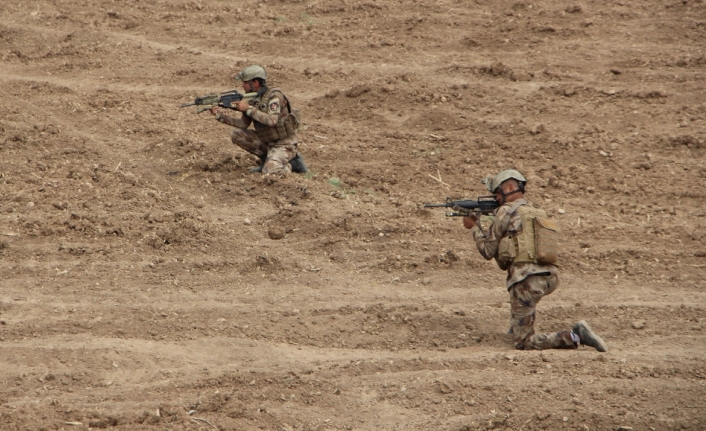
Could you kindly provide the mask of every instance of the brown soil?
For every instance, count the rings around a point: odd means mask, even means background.
[[[706,429],[706,233],[706,98],[706,3],[700,0],[606,1],[419,1],[341,0],[293,1],[141,0],[107,1],[31,0],[0,5],[0,430],[43,430],[98,428],[165,430],[387,430],[562,429]],[[485,195],[480,178],[512,165],[529,176],[528,197],[557,219],[565,236],[561,287],[539,305],[538,330],[564,330],[584,318],[608,341],[611,350],[516,352],[506,335],[509,313],[503,273],[480,257],[460,221],[423,208],[421,203]],[[247,173],[256,160],[230,144],[228,127],[178,105],[199,95],[234,88],[233,73],[251,63],[261,63],[305,114],[300,139],[310,174],[266,177]]]

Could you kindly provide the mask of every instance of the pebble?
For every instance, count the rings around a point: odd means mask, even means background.
[[[243,222],[246,225],[251,225],[251,221],[247,218],[245,218]]]
[[[645,320],[640,319],[633,322],[632,321],[632,325],[633,329],[638,329],[636,330],[644,329],[646,324]]]
[[[559,209],[556,211],[560,214],[564,214],[567,212],[563,209]]]
[[[28,202],[27,204],[27,208],[33,208],[35,205],[35,203],[33,202]]]

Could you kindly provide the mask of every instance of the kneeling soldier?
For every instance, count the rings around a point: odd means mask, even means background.
[[[593,347],[602,352],[606,352],[608,347],[601,337],[595,334],[585,321],[580,321],[570,330],[545,334],[535,334],[534,327],[536,305],[544,296],[552,293],[558,286],[559,282],[556,264],[558,239],[555,222],[547,218],[545,211],[530,206],[524,198],[526,180],[517,170],[504,170],[494,177],[485,178],[484,182],[490,192],[494,193],[501,206],[495,210],[495,218],[487,233],[483,232],[474,216],[464,217],[463,222],[465,228],[470,229],[479,252],[486,260],[495,259],[500,268],[507,271],[506,285],[510,295],[511,311],[511,324],[510,331],[517,349],[524,350],[533,349],[576,348],[581,344]]]

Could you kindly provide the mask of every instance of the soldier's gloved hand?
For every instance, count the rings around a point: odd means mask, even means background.
[[[214,116],[218,114],[220,109],[219,108],[218,106],[214,106],[209,109],[209,112]]]
[[[471,215],[463,217],[463,224],[466,229],[470,229],[477,225],[477,217],[473,214],[471,214]]]

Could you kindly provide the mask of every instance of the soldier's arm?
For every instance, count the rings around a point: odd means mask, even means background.
[[[498,246],[500,241],[505,234],[502,230],[502,222],[506,216],[508,207],[502,206],[496,211],[495,219],[485,234],[477,225],[470,230],[480,254],[487,260],[490,260],[494,258],[498,250]]]
[[[271,127],[276,125],[279,120],[282,107],[281,104],[282,102],[280,97],[276,94],[271,96],[267,102],[267,106],[265,110],[261,110],[254,106],[249,107],[245,114],[248,117],[258,122]]]
[[[247,129],[250,124],[252,123],[252,119],[244,115],[239,118],[229,116],[224,114],[218,107],[213,107],[210,111],[215,117],[218,121],[231,126],[243,129]]]

